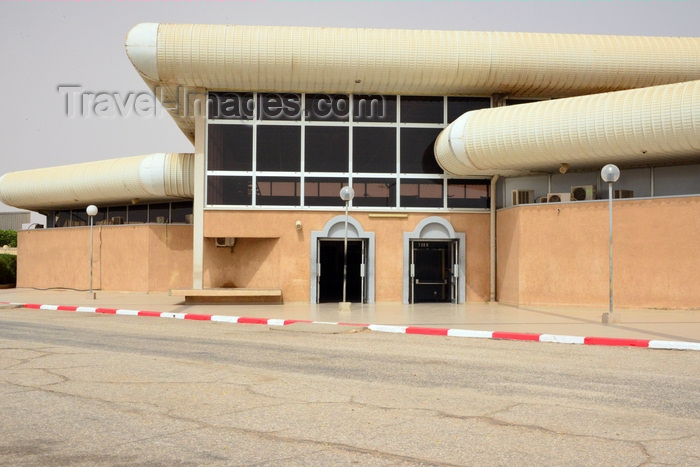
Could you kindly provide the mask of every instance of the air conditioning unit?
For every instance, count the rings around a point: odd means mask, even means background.
[[[511,190],[511,198],[513,206],[524,204],[528,204],[534,202],[534,190]]]
[[[583,186],[575,186],[571,187],[571,197],[573,201],[577,201],[592,200],[596,199],[596,187],[592,185],[587,185]]]
[[[229,237],[216,237],[215,240],[216,247],[224,248],[225,247],[233,247],[235,243],[235,238]]]
[[[613,193],[614,198],[616,199],[633,198],[634,194],[633,190],[614,190]]]
[[[111,223],[114,225],[121,225],[125,223],[125,218],[122,216],[116,216],[111,218]]]
[[[547,198],[547,203],[566,202],[571,201],[572,197],[571,193],[548,193]]]

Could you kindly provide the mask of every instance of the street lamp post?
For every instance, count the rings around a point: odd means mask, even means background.
[[[607,324],[620,323],[620,314],[613,312],[613,212],[612,208],[613,194],[612,184],[619,179],[620,171],[616,165],[612,164],[607,164],[601,171],[602,180],[608,183],[609,213],[609,312],[602,315],[602,322]]]
[[[344,254],[343,277],[343,292],[342,301],[339,305],[339,311],[351,311],[351,303],[346,301],[347,271],[348,241],[348,232],[349,202],[354,198],[354,191],[352,187],[348,186],[344,186],[340,191],[340,197],[345,203],[345,218],[344,241]]]
[[[91,298],[95,300],[95,295],[93,291],[93,223],[94,217],[98,212],[98,208],[94,205],[89,205],[86,210],[87,215],[89,216],[90,222],[90,289],[89,293]]]

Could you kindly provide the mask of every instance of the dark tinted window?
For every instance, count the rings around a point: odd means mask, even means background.
[[[105,220],[107,219],[107,208],[105,207],[98,207],[98,213],[94,216],[93,217],[93,221],[94,225],[100,225],[105,224]]]
[[[177,202],[171,204],[171,222],[178,223],[187,223],[187,215],[191,215],[193,212],[193,202],[188,201],[186,202]]]
[[[170,207],[168,203],[159,203],[157,204],[151,204],[149,210],[149,222],[156,223],[170,223]]]
[[[342,187],[348,184],[348,179],[338,179],[306,178],[304,182],[304,204],[307,206],[344,206],[345,202],[341,199],[339,194]]]
[[[353,97],[354,111],[354,121],[359,122],[396,122],[397,113],[396,96],[376,95],[356,95]]]
[[[441,179],[401,179],[401,196],[400,203],[402,207],[443,207],[443,184]]]
[[[352,202],[354,206],[396,207],[396,179],[380,179],[356,178],[352,180],[352,185],[355,192],[355,196]]]
[[[70,226],[71,211],[56,211],[54,217],[54,227],[65,227]]]
[[[444,100],[442,96],[432,96],[428,97],[422,96],[401,96],[401,122],[406,123],[443,123],[444,118],[443,113],[443,108]]]
[[[489,208],[489,190],[490,182],[481,180],[448,180],[447,193],[447,207],[452,208]]]
[[[71,214],[72,214],[71,219],[71,226],[84,226],[89,225],[89,219],[88,221],[89,216],[87,214],[85,210],[73,210]]]
[[[403,173],[433,173],[431,174],[443,173],[435,158],[434,151],[434,144],[437,137],[442,130],[439,128],[430,129],[418,128],[401,128],[401,142],[400,171]]]
[[[505,100],[507,101],[505,102],[507,106],[512,105],[516,105],[532,103],[537,102],[537,100],[528,99],[524,99],[510,98]]]
[[[258,115],[261,120],[301,120],[301,97],[297,94],[271,93],[263,93],[259,95]]]
[[[368,127],[353,127],[353,172],[396,173],[396,128]]]
[[[301,126],[277,126],[259,125],[257,128],[257,171],[299,171],[301,162]]]
[[[212,176],[207,176],[207,203],[210,205],[250,205],[252,202],[252,182],[251,177],[242,177]]]
[[[145,204],[141,205],[132,205],[128,207],[128,223],[144,223],[148,222],[148,205]]]
[[[463,114],[469,111],[485,108],[490,108],[490,98],[486,97],[448,97],[448,123],[451,123]]]
[[[108,210],[108,224],[122,224],[126,223],[126,206],[111,206]]]
[[[300,190],[301,184],[298,178],[262,177],[258,176],[256,180],[256,205],[300,206]]]
[[[248,171],[252,170],[252,155],[253,127],[248,125],[235,125],[209,124],[208,129],[208,170],[227,170]]]
[[[307,126],[305,130],[305,172],[348,172],[348,161],[349,129],[345,127],[315,126]]]
[[[212,119],[225,119],[248,120],[253,119],[255,106],[254,97],[252,93],[242,93],[223,92],[219,93],[209,93],[208,98],[208,116]]]
[[[349,95],[317,94],[315,95],[307,95],[305,108],[306,118],[307,121],[349,121],[350,107]]]

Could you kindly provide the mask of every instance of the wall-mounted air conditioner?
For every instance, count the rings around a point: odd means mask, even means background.
[[[511,190],[511,204],[514,206],[524,204],[528,204],[534,202],[534,190]]]
[[[216,247],[222,248],[227,247],[233,247],[235,243],[235,238],[229,237],[216,237],[215,240]]]
[[[613,190],[613,197],[616,199],[633,198],[634,194],[633,190]]]
[[[572,197],[570,193],[548,193],[547,198],[547,203],[566,202],[571,201]]]
[[[592,185],[586,185],[584,186],[572,186],[570,194],[573,201],[577,201],[592,200],[596,199],[596,187]]]

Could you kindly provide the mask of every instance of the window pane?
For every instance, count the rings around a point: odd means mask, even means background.
[[[71,226],[84,226],[89,225],[88,216],[85,210],[73,210],[71,218]]]
[[[489,190],[490,182],[479,180],[448,180],[447,195],[447,206],[451,208],[489,208]]]
[[[428,97],[420,96],[401,96],[401,122],[406,123],[437,123],[442,124],[444,119],[443,112],[443,108],[444,100],[442,96],[432,96]]]
[[[157,204],[151,204],[149,207],[149,222],[154,223],[166,223],[170,222],[169,217],[169,203],[159,203]]]
[[[448,123],[451,123],[463,114],[469,111],[485,108],[490,108],[490,97],[448,97]]]
[[[115,225],[122,224],[126,223],[126,206],[116,206],[112,207],[109,207],[108,216],[108,222]]]
[[[348,172],[349,159],[348,143],[349,145],[349,128],[345,127],[313,126],[307,126],[305,130],[305,172]]]
[[[536,102],[539,100],[527,99],[507,98],[509,99],[506,99],[505,103],[507,106],[512,105],[516,105],[532,103]]]
[[[54,219],[54,227],[66,227],[70,225],[70,211],[56,211]]]
[[[345,204],[339,195],[341,188],[348,184],[348,179],[333,179],[307,178],[304,182],[304,188],[305,192],[304,199],[305,206],[344,206]]]
[[[251,177],[207,176],[207,204],[212,205],[252,205],[252,181]]]
[[[301,120],[301,99],[300,95],[296,94],[268,93],[259,94],[258,116],[262,120]]]
[[[217,93],[209,93],[207,105],[208,117],[211,119],[225,119],[248,120],[252,120],[254,115],[254,97],[252,93],[242,93],[221,92]]]
[[[193,201],[187,201],[185,202],[177,202],[171,204],[171,222],[176,223],[189,223],[187,216],[193,214]]]
[[[257,129],[257,171],[300,171],[301,159],[301,126],[275,126],[259,125]]]
[[[396,207],[396,179],[370,179],[358,178],[353,180],[352,185],[355,192],[355,196],[352,202],[354,206]]]
[[[396,122],[396,101],[396,96],[376,95],[353,95],[354,111],[354,121],[359,122]]]
[[[370,127],[355,127],[353,130],[353,172],[396,173],[396,129],[392,128]]]
[[[208,129],[208,170],[227,170],[248,171],[252,171],[252,155],[253,127],[248,125],[225,125],[209,124]]]
[[[256,201],[257,205],[299,206],[300,206],[300,180],[296,178],[264,177],[257,177],[256,182],[257,188]]]
[[[97,207],[99,208],[98,212],[94,217],[93,219],[94,225],[102,225],[106,224],[107,214],[107,208],[105,207]]]
[[[443,207],[443,181],[439,179],[401,179],[401,195],[400,203],[402,207]]]
[[[419,128],[401,128],[401,148],[400,169],[402,173],[419,173],[436,174],[443,173],[435,158],[434,151],[434,143],[441,130],[440,128],[429,129]]]
[[[142,205],[134,205],[128,206],[128,223],[146,223],[148,220],[148,205],[144,204]]]
[[[305,109],[307,121],[349,121],[349,112],[350,108],[348,95],[315,94],[317,95],[307,95]]]

